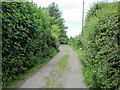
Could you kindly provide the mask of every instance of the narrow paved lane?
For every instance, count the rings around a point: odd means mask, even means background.
[[[63,73],[63,74],[60,80],[61,80],[63,85],[62,87],[65,88],[86,88],[86,86],[83,82],[83,78],[81,69],[81,65],[78,58],[76,54],[71,48],[69,45],[61,45],[60,48],[60,52],[45,66],[39,70],[31,76],[29,76],[21,86],[20,88],[38,88],[42,87],[45,83],[46,78],[50,76],[50,74],[55,67],[56,69],[56,65],[61,59],[64,55],[69,55],[67,68],[65,70]],[[57,86],[56,88],[58,88]]]
[[[69,56],[68,65],[68,66],[64,73],[62,78],[63,80],[63,87],[66,88],[87,88],[84,82],[83,81],[83,76],[81,68],[82,68],[79,58],[78,58],[76,53],[72,50],[70,46],[67,46],[70,53],[69,54],[70,58]]]

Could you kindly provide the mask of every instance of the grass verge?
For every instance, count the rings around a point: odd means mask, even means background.
[[[42,88],[62,88],[63,84],[62,86],[62,81],[60,80],[60,76],[61,77],[63,72],[67,66],[68,60],[69,55],[64,55],[62,59],[56,64],[56,68],[52,70],[49,77],[47,77],[44,85]]]
[[[36,70],[38,70],[47,64],[57,53],[58,52],[54,52],[50,57],[43,58],[41,59],[46,62],[41,63],[37,63],[34,67],[30,69],[26,72],[25,73],[18,76],[17,80],[15,80],[9,83],[10,84],[6,86],[2,86],[2,88],[19,88],[21,84],[25,81],[26,78],[36,72],[38,71]]]
[[[85,60],[86,56],[85,58],[85,54],[84,50],[78,49],[77,49],[73,46],[71,46],[73,50],[77,53],[81,61]]]

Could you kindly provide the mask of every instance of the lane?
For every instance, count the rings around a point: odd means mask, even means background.
[[[68,62],[68,66],[64,73],[62,78],[63,82],[63,87],[66,88],[87,88],[86,84],[83,82],[83,80],[82,67],[79,59],[77,55],[72,49],[69,45],[68,48],[69,46],[69,53],[70,51],[69,56],[70,56]]]
[[[83,81],[83,75],[82,73],[80,60],[78,59],[77,55],[72,49],[69,45],[60,45],[60,52],[45,66],[39,70],[31,76],[29,76],[21,86],[20,88],[39,88],[44,86],[46,82],[46,78],[51,76],[53,75],[50,75],[52,71],[56,68],[56,64],[66,55],[69,55],[68,59],[68,63],[66,68],[63,72],[60,78],[60,80],[62,83],[62,87],[65,88],[87,88],[87,87]],[[59,75],[56,73],[56,74],[54,73],[55,75]],[[55,80],[54,84],[56,82]],[[56,88],[58,88],[57,86]]]
[[[66,50],[67,48],[67,46],[65,45],[60,45],[60,51],[48,64],[39,70],[37,70],[39,71],[33,74],[33,75],[28,77],[25,81],[20,87],[21,88],[38,88],[42,86],[43,86],[44,82],[47,76],[48,77],[49,76],[51,71],[55,68],[56,63],[59,62],[59,61],[63,56],[67,54],[67,52],[63,50]]]

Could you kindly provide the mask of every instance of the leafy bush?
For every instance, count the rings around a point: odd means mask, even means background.
[[[85,27],[83,33],[83,42],[84,48],[86,51],[86,56],[87,58],[85,78],[88,85],[92,88],[118,88],[120,83],[119,82],[119,62],[120,64],[119,58],[120,60],[119,53],[119,32],[120,30],[118,26],[119,25],[118,16],[118,2],[113,2],[115,3],[98,3],[93,6],[95,7],[92,7],[87,16]]]
[[[82,42],[84,50],[84,52],[86,56],[82,61],[84,66],[84,73],[85,81],[91,89],[92,88],[107,88],[118,89],[120,84],[119,78],[120,70],[119,71],[120,65],[120,54],[119,56],[120,51],[119,48],[120,42],[119,37],[120,39],[120,31],[119,24],[120,26],[119,19],[118,7],[119,2],[108,3],[100,2],[101,3],[96,3],[90,10],[87,15],[86,22],[84,27],[82,39],[83,39]]]
[[[82,36],[77,36],[73,38],[72,36],[69,41],[70,41],[70,43],[74,48],[79,49],[83,49],[82,38]]]
[[[11,81],[18,78],[17,77],[18,75],[23,73],[27,70],[36,65],[36,63],[41,63],[45,61],[42,61],[42,58],[44,58],[48,56],[51,56],[53,52],[58,51],[58,46],[56,45],[56,41],[54,37],[51,34],[50,28],[49,27],[49,23],[48,16],[43,12],[41,8],[37,8],[37,7],[35,4],[26,2],[27,3],[19,2],[3,2],[2,5],[2,9],[3,13],[2,18],[2,30],[3,30],[2,34],[3,38],[2,55],[2,63],[3,63],[2,67],[3,75],[3,85],[6,85]]]

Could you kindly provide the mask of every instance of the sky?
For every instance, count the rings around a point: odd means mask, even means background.
[[[62,17],[65,21],[65,26],[66,26],[69,28],[65,31],[67,31],[67,34],[70,39],[71,36],[74,37],[80,34],[81,34],[82,28],[82,16],[83,4],[83,0],[33,0],[33,2],[37,4],[39,6],[43,7],[47,7],[53,2],[54,2],[59,5],[58,6],[59,9],[62,13]],[[98,2],[103,0],[84,0],[85,4],[84,5],[84,18],[85,18],[88,11],[93,4],[93,3]]]

